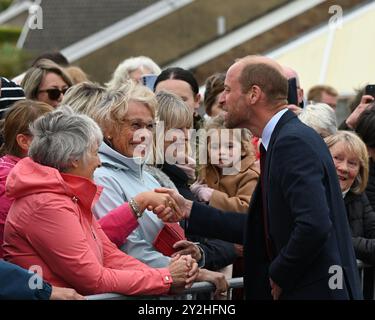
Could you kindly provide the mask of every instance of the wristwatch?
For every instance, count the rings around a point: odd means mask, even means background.
[[[137,219],[141,217],[142,217],[143,213],[143,211],[140,211],[140,209],[137,203],[134,199],[135,198],[131,198],[129,201],[129,205]]]

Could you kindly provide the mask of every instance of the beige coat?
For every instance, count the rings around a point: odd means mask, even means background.
[[[233,211],[247,213],[249,205],[250,199],[257,183],[260,172],[258,161],[255,161],[254,155],[246,155],[241,161],[241,169],[239,173],[235,175],[222,175],[218,168],[210,164],[205,168],[203,180],[209,187],[214,189],[209,205],[222,210],[229,211]]]

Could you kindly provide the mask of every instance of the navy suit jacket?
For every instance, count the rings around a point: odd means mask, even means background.
[[[237,243],[244,243],[245,267],[245,294],[247,299],[271,299],[269,277],[283,289],[280,299],[361,299],[362,296],[353,245],[343,200],[331,154],[321,137],[312,129],[300,122],[293,112],[287,111],[278,122],[274,130],[268,147],[264,173],[265,181],[269,236],[271,241],[273,256],[270,260],[266,250],[262,205],[261,186],[259,182],[253,194],[248,215],[236,213],[224,213],[213,208],[194,203],[192,209],[189,225],[193,233],[199,233]],[[329,287],[332,282],[338,285],[342,284],[342,289]],[[334,275],[339,282],[330,280]],[[340,283],[340,274],[336,272],[343,271]]]

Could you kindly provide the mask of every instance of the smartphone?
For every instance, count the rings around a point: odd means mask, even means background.
[[[292,78],[288,79],[288,96],[287,101],[288,99],[288,104],[292,104],[298,106],[298,100],[297,87],[297,83],[296,78]]]
[[[365,89],[365,95],[370,95],[375,98],[375,84],[370,84],[366,86]]]
[[[153,74],[146,74],[141,77],[142,84],[149,88],[150,90],[154,91],[154,85],[157,78],[157,75]]]

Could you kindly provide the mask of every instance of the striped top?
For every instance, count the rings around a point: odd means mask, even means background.
[[[0,97],[0,118],[2,118],[4,114],[4,110],[5,112],[14,102],[25,99],[25,95],[23,89],[19,86],[13,82],[4,77],[0,77],[1,78]]]

